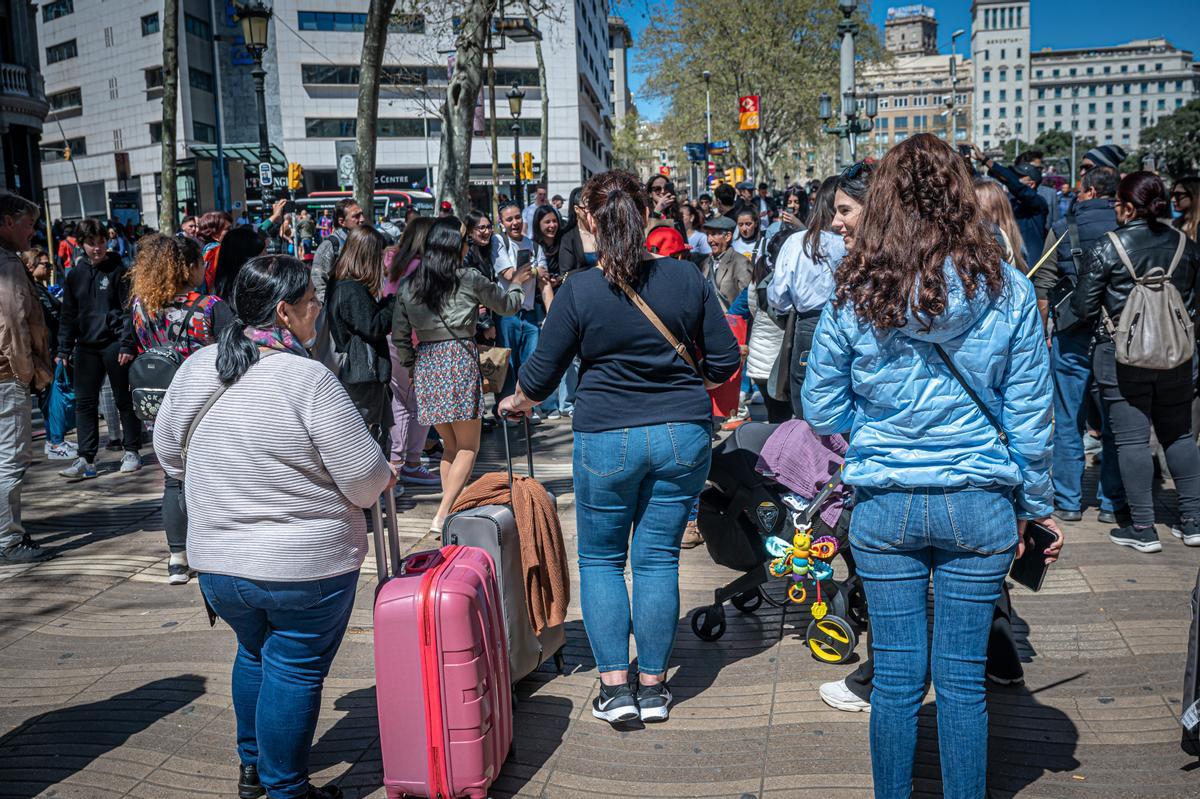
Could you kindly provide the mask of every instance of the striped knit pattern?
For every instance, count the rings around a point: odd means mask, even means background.
[[[367,550],[364,508],[372,506],[389,481],[389,465],[337,378],[321,363],[287,353],[261,359],[215,403],[201,422],[190,442],[185,492],[188,515],[188,560],[194,570],[261,580],[301,581],[335,576],[359,569]],[[204,347],[185,361],[172,382],[154,426],[154,447],[166,474],[182,479],[181,442],[196,413],[219,386],[215,365],[217,346]]]

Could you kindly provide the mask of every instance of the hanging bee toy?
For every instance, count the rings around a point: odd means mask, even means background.
[[[828,607],[821,594],[821,582],[833,576],[833,567],[827,562],[837,554],[839,546],[836,538],[827,535],[813,539],[809,509],[814,505],[794,495],[789,495],[783,499],[792,512],[792,519],[795,531],[790,544],[774,535],[766,541],[768,552],[776,558],[769,563],[771,576],[782,577],[790,575],[792,583],[788,590],[788,596],[793,603],[803,604],[808,596],[807,581],[812,580],[816,597],[810,608],[813,619],[821,619],[828,613]]]

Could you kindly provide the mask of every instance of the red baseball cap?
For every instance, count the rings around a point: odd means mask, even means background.
[[[448,201],[441,201],[440,207],[442,211],[452,211],[452,204]]]
[[[650,252],[667,257],[675,257],[689,251],[690,249],[683,237],[676,228],[670,225],[659,225],[651,230],[647,235],[645,245]]]

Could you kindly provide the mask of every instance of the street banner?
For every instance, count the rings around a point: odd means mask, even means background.
[[[684,148],[688,160],[694,162],[700,162],[705,160],[705,145],[702,141],[697,143],[685,143]]]
[[[337,179],[340,189],[345,190],[353,188],[357,151],[357,142],[353,140],[335,141],[335,156],[337,167]]]
[[[739,100],[739,129],[744,131],[747,130],[758,130],[760,126],[760,97],[757,95],[742,96]]]

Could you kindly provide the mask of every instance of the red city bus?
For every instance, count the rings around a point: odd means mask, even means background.
[[[373,195],[374,206],[371,221],[375,223],[385,220],[403,219],[408,207],[415,207],[423,216],[434,216],[435,198],[427,192],[412,190],[377,189]],[[322,211],[331,211],[339,200],[355,196],[352,191],[315,191],[303,197],[297,197],[295,201],[298,208],[306,208],[314,218],[319,217]]]

